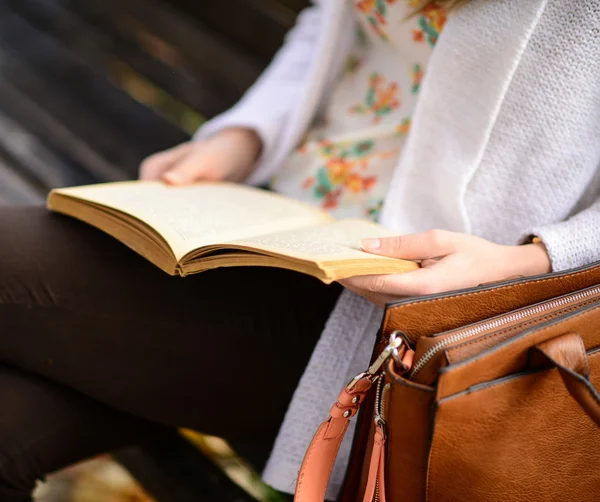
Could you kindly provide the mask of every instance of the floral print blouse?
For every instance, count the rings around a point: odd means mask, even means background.
[[[272,189],[297,199],[317,205],[339,218],[365,218],[377,220],[406,137],[410,129],[411,118],[430,55],[446,20],[446,14],[442,9],[434,5],[413,16],[416,0],[347,0],[352,2],[357,22],[356,43],[325,110],[313,125],[301,144],[291,155],[271,183]]]

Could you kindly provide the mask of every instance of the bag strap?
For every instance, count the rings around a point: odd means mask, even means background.
[[[364,376],[347,387],[340,394],[337,401],[331,409],[328,419],[321,424],[312,440],[304,458],[300,471],[295,492],[294,502],[320,502],[324,501],[327,488],[331,474],[339,449],[352,417],[358,413],[360,406],[374,382],[372,375],[364,374]]]
[[[311,442],[302,463],[297,482],[294,502],[323,502],[333,467],[340,447],[352,417],[356,415],[367,394],[374,384],[381,377],[382,367],[391,357],[403,372],[409,371],[414,355],[414,351],[410,350],[406,344],[403,334],[399,332],[390,333],[388,345],[383,349],[372,363],[368,370],[356,376],[342,391],[338,397],[337,401],[330,410],[329,417],[321,424]]]
[[[534,367],[549,363],[557,368],[568,391],[592,420],[600,427],[600,394],[589,379],[590,369],[584,343],[580,335],[573,333],[568,333],[534,346],[531,355],[530,362]]]

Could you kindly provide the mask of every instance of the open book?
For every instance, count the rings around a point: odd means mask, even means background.
[[[170,187],[158,182],[131,181],[53,190],[48,199],[49,209],[74,217],[98,228],[119,240],[169,274],[184,276],[220,267],[243,266],[267,266],[290,269],[314,276],[326,283],[356,275],[399,273],[419,268],[414,262],[377,256],[360,251],[359,242],[361,238],[388,236],[394,233],[366,220],[335,220],[328,214],[312,206],[260,189],[228,183],[204,183],[183,187]]]

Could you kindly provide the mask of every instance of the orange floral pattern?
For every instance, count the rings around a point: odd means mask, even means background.
[[[444,9],[443,9],[434,3],[427,6],[418,16],[418,28],[413,31],[413,40],[418,43],[422,43],[426,42],[432,47],[435,45],[444,26],[447,20],[447,14]],[[417,6],[419,2],[410,1],[412,6]]]
[[[422,85],[431,48],[435,44],[446,21],[446,13],[434,4],[427,7],[412,17],[417,0],[353,0],[358,20],[355,48],[345,62],[341,78],[323,113],[318,118],[298,149],[294,152],[273,183],[274,188],[302,200],[315,204],[339,217],[363,217],[377,221],[406,137],[410,133],[412,113]]]
[[[385,30],[387,24],[388,6],[397,2],[399,0],[358,0],[356,5],[358,9],[365,17],[375,32],[384,40],[389,41],[389,37]]]
[[[319,145],[318,155],[323,161],[323,165],[316,170],[315,174],[305,179],[302,185],[303,190],[311,190],[315,198],[321,201],[321,207],[326,210],[337,208],[343,193],[357,195],[370,191],[377,182],[377,178],[367,173],[369,164],[377,159],[397,154],[397,150],[380,152],[376,150],[376,142],[371,140],[352,143],[335,143],[328,141],[322,141]]]
[[[372,73],[369,78],[369,83],[363,103],[357,104],[350,108],[350,113],[363,115],[368,114],[373,114],[372,123],[377,125],[382,118],[400,107],[401,104],[399,96],[399,85],[395,82],[389,82],[379,73]]]

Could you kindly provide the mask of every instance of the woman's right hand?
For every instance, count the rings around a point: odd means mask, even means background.
[[[187,142],[167,150],[151,155],[143,161],[140,167],[140,180],[160,180],[173,185],[184,185],[199,181],[217,181],[224,180],[240,182],[247,178],[252,171],[260,154],[262,147],[262,142],[257,134],[253,130],[245,128],[227,128],[204,140]]]

